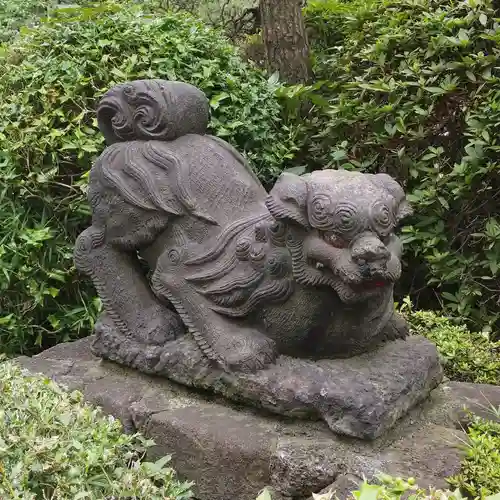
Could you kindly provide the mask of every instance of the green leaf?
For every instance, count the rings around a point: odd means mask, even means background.
[[[462,41],[469,41],[469,36],[466,30],[462,29],[460,29],[458,35],[459,40]]]
[[[356,496],[357,500],[377,500],[379,494],[383,489],[383,487],[379,485],[371,485],[366,482],[364,482],[361,487],[359,491],[356,492]]]
[[[271,494],[268,488],[264,488],[259,494],[257,498],[257,500],[272,500]]]
[[[128,78],[126,74],[118,68],[112,68],[110,73],[122,80],[127,80],[127,78]]]
[[[87,498],[91,498],[92,495],[88,492],[84,491],[81,491],[76,494],[74,498],[75,500],[79,500]]]
[[[64,426],[69,426],[73,419],[72,415],[70,412],[66,412],[58,415],[57,418]]]
[[[280,72],[276,71],[269,77],[268,81],[271,86],[274,86],[278,84],[279,82],[279,73]]]
[[[11,312],[11,314],[1,317],[0,318],[0,325],[6,325],[10,323],[13,318],[14,315]]]
[[[445,94],[446,92],[445,90],[440,87],[424,87],[424,89],[433,94]]]
[[[455,295],[451,294],[448,292],[442,292],[442,294],[441,295],[446,299],[450,301],[455,303],[459,303],[459,301]]]
[[[213,96],[210,101],[210,106],[214,109],[218,109],[220,103],[230,97],[228,93],[224,92],[223,92]]]
[[[476,82],[476,78],[474,74],[470,71],[466,71],[466,74],[469,80],[473,82]]]

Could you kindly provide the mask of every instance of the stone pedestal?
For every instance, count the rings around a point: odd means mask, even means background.
[[[329,359],[316,361],[280,356],[274,365],[251,374],[236,372],[228,373],[208,361],[188,335],[160,346],[145,346],[133,340],[107,332],[96,336],[91,348],[98,356],[121,363],[145,373],[162,376],[187,386],[220,394],[238,403],[245,403],[252,407],[261,408],[286,417],[324,420],[335,434],[371,440],[380,436],[388,430],[416,404],[426,399],[431,391],[442,381],[442,370],[435,345],[424,337],[412,336],[405,340],[390,341],[367,353],[344,359]]]
[[[284,498],[303,500],[331,485],[344,499],[363,477],[371,478],[379,472],[414,477],[422,485],[446,486],[444,478],[459,471],[460,447],[466,436],[460,428],[460,413],[464,404],[475,410],[483,411],[486,404],[500,405],[500,388],[494,386],[453,383],[447,383],[434,390],[428,400],[414,408],[390,430],[375,440],[368,441],[334,435],[325,423],[287,419],[229,403],[225,399],[206,393],[198,394],[166,380],[148,376],[96,358],[90,352],[91,338],[59,345],[33,358],[18,358],[17,362],[31,373],[41,373],[68,387],[82,391],[88,401],[102,407],[104,411],[121,419],[127,432],[140,431],[157,442],[152,451],[153,456],[172,455],[173,465],[182,477],[196,482],[195,493],[200,500],[254,500],[263,486],[271,486]]]

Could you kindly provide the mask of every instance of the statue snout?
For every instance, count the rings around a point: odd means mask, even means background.
[[[389,260],[391,256],[390,252],[380,239],[375,234],[361,235],[353,244],[351,248],[351,252],[352,260],[360,267],[362,272],[366,270],[365,272],[369,273],[371,268],[378,265],[385,265]]]

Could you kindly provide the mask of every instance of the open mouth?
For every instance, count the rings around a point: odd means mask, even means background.
[[[322,263],[318,261],[313,260],[309,260],[309,265],[310,265],[323,273],[327,278],[339,280],[345,285],[352,289],[353,291],[360,292],[368,290],[374,290],[383,288],[388,286],[391,284],[390,281],[380,277],[368,278],[356,283],[350,281],[346,279],[342,279],[342,277],[332,272],[331,269],[326,266]]]
[[[376,279],[372,280],[368,280],[361,283],[357,285],[348,285],[350,286],[354,289],[372,289],[383,288],[389,285],[389,282],[381,279]]]

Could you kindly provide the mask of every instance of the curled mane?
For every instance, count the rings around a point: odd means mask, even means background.
[[[98,184],[123,198],[128,203],[143,210],[158,211],[172,215],[180,215],[191,214],[211,224],[215,224],[213,218],[207,214],[197,205],[189,191],[189,166],[184,164],[172,151],[168,144],[158,141],[132,141],[127,143],[116,143],[108,147],[99,158],[90,173],[90,186]],[[89,193],[89,200],[93,206],[96,202],[90,188]]]
[[[292,257],[282,241],[283,229],[277,227],[268,214],[241,220],[229,227],[202,256],[187,263],[188,267],[192,265],[203,266],[202,270],[187,276],[186,279],[195,285],[199,293],[212,301],[212,310],[229,317],[244,317],[269,303],[275,303],[288,299],[293,292]],[[213,263],[217,263],[217,273],[213,272]]]

